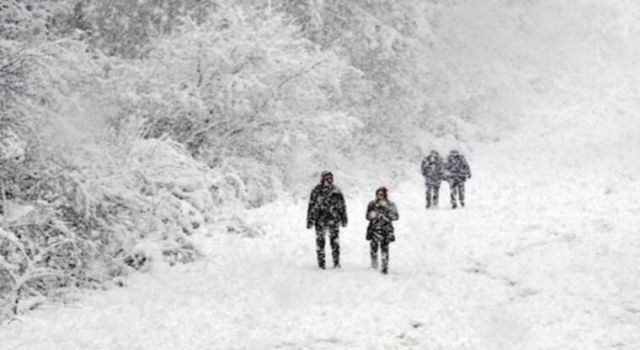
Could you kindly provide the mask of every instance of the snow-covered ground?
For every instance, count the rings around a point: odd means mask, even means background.
[[[350,225],[341,232],[343,269],[320,271],[315,266],[314,233],[304,228],[306,202],[279,202],[248,213],[249,221],[264,228],[266,235],[252,239],[212,231],[196,239],[207,256],[197,263],[169,268],[158,266],[150,273],[138,274],[126,280],[126,287],[90,293],[71,305],[49,305],[37,309],[0,328],[1,349],[415,349],[640,349],[640,186],[636,160],[617,147],[620,142],[633,142],[634,128],[609,140],[593,163],[587,162],[567,135],[548,141],[534,129],[529,136],[475,148],[470,160],[474,177],[467,183],[467,209],[449,210],[447,185],[442,186],[440,209],[425,210],[422,181],[417,173],[389,191],[400,211],[396,242],[391,247],[391,273],[385,276],[370,269],[364,219],[365,205],[370,198],[348,198]],[[571,164],[571,152],[581,160]],[[533,144],[535,136],[543,137]]]
[[[171,267],[155,262],[150,272],[137,273],[121,281],[125,285],[102,291],[79,291],[67,305],[46,303],[0,327],[0,349],[482,349],[530,350],[640,349],[640,99],[638,27],[640,7],[631,0],[603,1],[421,1],[427,14],[416,16],[419,38],[429,37],[416,52],[416,79],[426,79],[415,99],[405,110],[426,110],[426,122],[453,119],[452,135],[420,144],[441,145],[460,137],[474,176],[467,184],[467,208],[453,211],[448,204],[448,187],[442,185],[440,209],[424,209],[423,186],[416,163],[396,173],[410,174],[396,184],[386,184],[401,213],[391,251],[391,274],[384,275],[370,269],[365,230],[365,207],[376,189],[344,185],[373,169],[336,169],[336,181],[348,197],[349,226],[341,232],[342,269],[321,271],[315,266],[315,232],[305,229],[306,201],[286,199],[241,214],[265,235],[245,238],[210,226],[193,238],[205,257],[195,263]],[[201,100],[184,99],[183,81],[193,73],[190,49],[201,48],[180,36],[161,40],[157,60],[141,61],[153,74],[134,63],[130,68],[98,64],[84,54],[85,46],[64,41],[69,49],[49,47],[38,53],[54,78],[43,79],[44,96],[61,105],[59,113],[83,120],[116,102],[139,109],[143,121],[153,103],[190,115]],[[219,62],[277,41],[279,49],[248,66],[246,85],[219,102],[239,107],[224,117],[246,116],[245,102],[272,92],[266,82],[277,76],[298,73],[280,62],[333,62],[301,48],[306,45],[277,25],[278,20],[261,32],[233,22],[227,39],[204,31],[184,34],[214,40],[209,67],[217,78]],[[333,97],[321,94],[327,81],[343,79],[341,59],[359,58],[358,54],[334,60],[337,71],[328,78],[319,72],[303,84],[281,107],[274,106],[265,116],[303,115],[319,106],[334,111]],[[147,73],[175,100],[136,94],[126,98],[118,94],[96,100],[106,86],[127,87],[123,94],[149,84]],[[67,96],[65,90],[84,79],[104,74],[116,80]],[[394,34],[384,41],[372,40],[372,45],[388,46],[391,62],[402,62],[404,55],[395,56]],[[475,144],[473,140],[503,137],[507,129],[518,131],[494,144]],[[5,146],[11,156],[19,156],[23,147],[16,141]],[[355,84],[353,98],[359,102],[369,88]],[[180,62],[164,76],[157,76],[158,67],[166,67]],[[118,69],[132,69],[132,80],[121,78]],[[231,67],[223,78],[236,82],[236,69]],[[414,63],[389,71],[392,78]],[[332,69],[313,63],[312,67],[328,74]],[[312,156],[301,149],[297,156],[304,160]],[[256,46],[250,40],[270,40]],[[106,114],[121,115],[120,107]],[[474,133],[482,128],[496,132]],[[5,135],[1,143],[16,138]],[[319,91],[304,91],[310,85]]]

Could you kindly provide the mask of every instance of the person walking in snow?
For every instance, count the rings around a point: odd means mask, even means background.
[[[464,156],[456,150],[452,150],[447,157],[447,160],[444,166],[444,178],[449,182],[451,204],[453,209],[457,209],[457,204],[456,199],[458,199],[461,206],[465,207],[465,181],[471,178],[471,173],[470,168]]]
[[[378,269],[378,250],[381,250],[382,263],[382,267],[381,271],[384,275],[388,273],[389,256],[389,244],[395,240],[394,229],[392,222],[399,219],[399,215],[396,205],[388,199],[388,191],[386,187],[381,187],[376,190],[376,199],[370,202],[367,207],[366,218],[369,222],[366,235],[366,239],[370,241],[370,247],[371,265],[373,269]]]
[[[434,207],[438,205],[439,191],[440,185],[442,181],[443,171],[443,163],[440,155],[436,150],[432,150],[428,156],[424,158],[421,164],[421,172],[425,179],[426,191],[426,208],[430,208],[433,204]]]
[[[324,170],[321,174],[321,183],[315,186],[311,193],[307,213],[307,230],[315,226],[316,236],[316,248],[318,265],[320,269],[325,269],[325,247],[326,233],[328,230],[332,254],[334,268],[340,268],[339,226],[346,227],[348,223],[345,200],[343,195],[339,188],[333,184],[333,173]]]

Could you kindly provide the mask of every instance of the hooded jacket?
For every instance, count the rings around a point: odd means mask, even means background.
[[[321,179],[321,183],[315,186],[311,193],[307,213],[307,225],[312,226],[341,225],[346,226],[348,221],[347,217],[345,199],[340,189],[336,186],[332,184],[325,184]],[[327,174],[323,173],[323,177]]]
[[[421,166],[422,175],[425,177],[425,182],[429,185],[439,185],[443,178],[443,163],[441,158],[438,153],[432,152],[430,155],[423,159]]]
[[[467,162],[465,157],[461,154],[457,153],[453,153],[448,155],[446,165],[445,163],[444,168],[445,178],[449,180],[461,180],[463,181],[471,177],[470,167]]]
[[[396,205],[392,202],[386,199],[386,190],[385,192],[385,199],[381,200],[377,199],[370,202],[367,207],[366,218],[369,222],[367,229],[366,239],[369,240],[373,239],[377,241],[381,241],[386,240],[391,241],[395,241],[394,232],[394,228],[392,222],[399,219],[399,215]]]

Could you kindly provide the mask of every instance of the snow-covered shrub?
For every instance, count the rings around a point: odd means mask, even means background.
[[[174,34],[158,39],[145,61],[110,64],[108,73],[111,80],[122,82],[112,88],[123,92],[117,96],[119,106],[129,112],[113,119],[116,124],[125,123],[132,119],[143,120],[142,132],[145,138],[169,137],[184,145],[195,158],[226,175],[233,174],[242,181],[242,198],[250,206],[256,206],[272,200],[283,187],[288,188],[307,176],[296,177],[300,168],[310,170],[321,165],[314,156],[302,157],[296,155],[306,143],[305,139],[323,135],[326,144],[347,147],[351,143],[356,117],[343,112],[345,101],[351,92],[343,91],[346,78],[352,80],[358,75],[332,52],[320,50],[300,34],[298,27],[290,24],[279,14],[266,15],[261,12],[246,10],[229,1],[224,2],[201,24],[187,21]],[[310,149],[312,154],[322,158],[329,146]],[[293,167],[291,161],[294,157],[298,162]],[[331,133],[346,128],[346,132]]]
[[[0,41],[0,162],[9,162],[18,160],[25,155],[26,141],[21,135],[25,134],[32,125],[31,120],[25,116],[29,111],[23,107],[22,102],[28,93],[29,79],[34,63],[30,55],[21,51],[21,47],[18,43],[10,41]],[[2,164],[0,167],[0,171],[9,164]]]
[[[0,39],[19,40],[32,40],[35,38],[45,37],[48,31],[48,27],[51,18],[57,7],[63,5],[58,1],[46,1],[4,0],[0,6]]]
[[[10,202],[5,199],[3,215],[0,219],[0,257],[0,278],[5,282],[0,294],[5,311],[16,312],[19,299],[31,297],[46,297],[62,288],[90,285],[124,273],[129,269],[149,268],[163,261],[173,263],[193,261],[198,254],[188,237],[210,220],[218,209],[209,190],[211,186],[206,165],[193,160],[178,144],[168,141],[138,139],[124,146],[111,143],[85,146],[81,151],[70,151],[63,156],[54,158],[37,172],[30,168],[33,181],[22,181],[12,185],[23,187]]]
[[[220,6],[218,0],[148,0],[144,1],[114,0],[106,2],[85,0],[80,2],[76,7],[76,13],[80,14],[86,26],[85,30],[89,41],[95,46],[107,54],[130,58],[144,56],[152,47],[152,41],[164,34],[169,34],[187,18],[200,22],[210,13]]]
[[[0,145],[0,244],[0,315],[8,315],[29,307],[32,301],[54,296],[63,291],[81,286],[92,286],[133,269],[148,269],[161,262],[175,263],[192,261],[199,254],[188,237],[214,218],[219,206],[211,192],[215,184],[209,167],[193,158],[180,144],[167,140],[143,139],[134,121],[114,129],[112,111],[117,116],[127,112],[114,103],[119,90],[105,92],[110,83],[103,78],[105,57],[89,55],[81,43],[66,40],[29,47],[8,43],[21,49],[12,51],[18,63],[27,62],[20,79],[8,79],[10,74],[0,75],[6,84],[1,113],[0,133],[4,136]],[[28,59],[22,59],[20,55],[28,55]]]

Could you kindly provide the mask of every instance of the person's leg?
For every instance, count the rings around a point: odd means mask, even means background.
[[[385,241],[381,242],[381,246],[382,266],[382,273],[386,274],[388,272],[389,256],[389,242]]]
[[[456,198],[457,194],[457,190],[458,182],[455,180],[451,180],[450,183],[450,197],[452,208],[456,209],[455,208],[457,207]]]
[[[432,194],[432,186],[429,184],[427,184],[426,187],[426,207],[429,208],[431,207],[432,201],[431,202]]]
[[[332,251],[332,255],[334,267],[340,268],[340,256],[339,233],[339,229],[338,225],[331,225],[329,229],[330,229],[330,243]]]
[[[439,192],[439,190],[440,184],[437,184],[433,186],[433,189],[432,204],[435,208],[436,207],[438,206]]]
[[[459,200],[462,207],[466,206],[465,205],[465,181],[460,181],[459,185],[458,186],[459,196]]]
[[[375,239],[371,239],[370,242],[370,246],[371,266],[372,268],[377,269],[378,265],[377,253],[379,244]]]
[[[322,226],[316,225],[315,230],[316,228],[316,247],[318,266],[323,269],[325,268],[325,232],[326,227]]]

